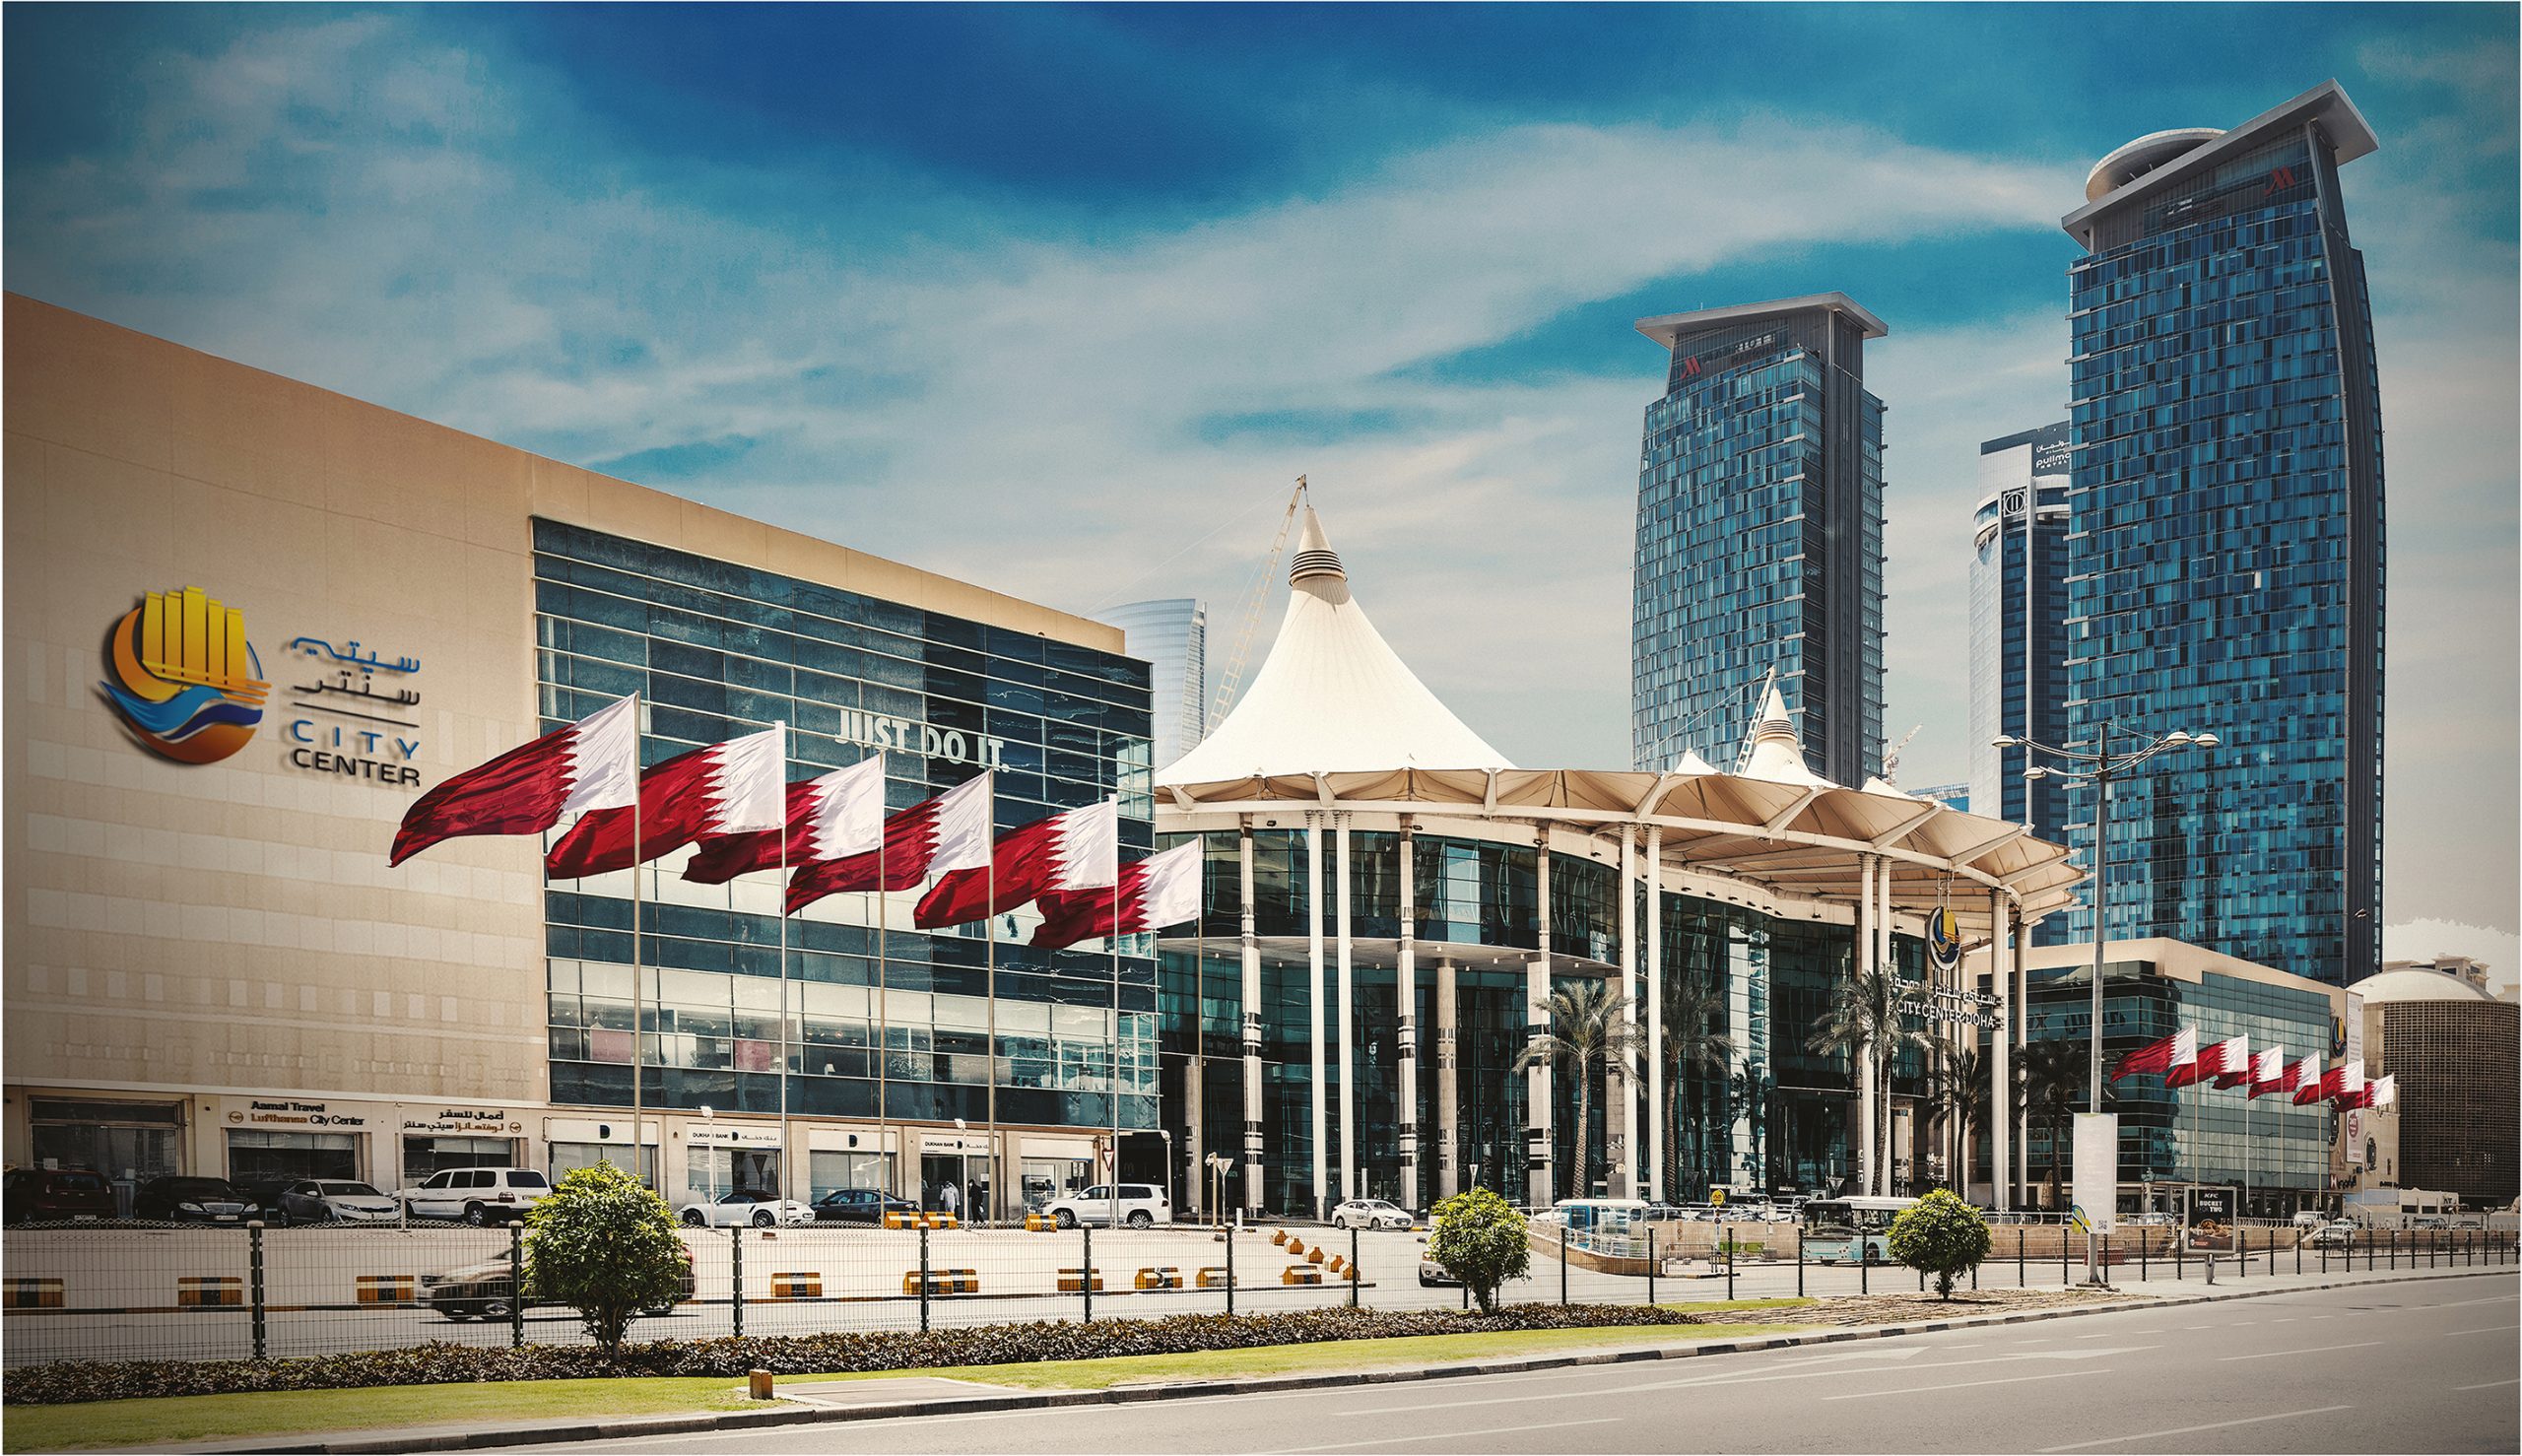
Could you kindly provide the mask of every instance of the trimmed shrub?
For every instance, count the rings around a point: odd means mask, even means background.
[[[1977,1210],[1948,1190],[1938,1188],[1893,1218],[1888,1240],[1890,1255],[1902,1265],[1934,1277],[1939,1297],[1950,1300],[1958,1275],[1976,1267],[1987,1255],[1992,1240],[1985,1222]]]
[[[1437,1204],[1427,1256],[1465,1286],[1485,1314],[1495,1312],[1497,1289],[1505,1282],[1528,1274],[1530,1261],[1524,1217],[1490,1189],[1476,1186]]]
[[[1705,1322],[1698,1316],[1651,1307],[1525,1304],[1485,1316],[1445,1310],[1382,1311],[1339,1307],[1260,1316],[1186,1314],[1151,1320],[1116,1319],[1088,1324],[1043,1321],[926,1332],[844,1333],[628,1344],[610,1361],[596,1346],[479,1347],[435,1342],[404,1349],[295,1359],[62,1361],[8,1371],[4,1391],[8,1404],[50,1404],[252,1391],[360,1388],[443,1383],[652,1375],[741,1378],[754,1367],[784,1374],[910,1369],[1219,1351],[1363,1339],[1614,1326],[1675,1326]]]
[[[656,1193],[626,1171],[605,1161],[569,1172],[528,1212],[524,1269],[527,1287],[541,1298],[577,1308],[587,1335],[610,1359],[618,1356],[630,1323],[643,1310],[673,1305],[686,1291],[688,1254],[669,1209]]]

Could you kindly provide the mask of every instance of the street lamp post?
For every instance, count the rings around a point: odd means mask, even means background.
[[[2089,1111],[2099,1112],[2102,1098],[2103,981],[2111,781],[2128,776],[2157,756],[2175,749],[2216,749],[2220,741],[2215,733],[2192,734],[2181,728],[2113,756],[2113,724],[2107,719],[2099,725],[2091,751],[2047,745],[2024,736],[2001,735],[1991,742],[1997,748],[2023,747],[2027,761],[2034,755],[2045,755],[2078,767],[2066,770],[2028,761],[2023,775],[2033,782],[2054,775],[2072,783],[2091,783],[2096,787],[2093,954],[2091,1000]],[[2087,1284],[2103,1285],[2096,1234],[2089,1221],[2087,1234]]]

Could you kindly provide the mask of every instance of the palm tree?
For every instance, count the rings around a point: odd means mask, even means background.
[[[1725,1012],[1725,995],[1702,977],[1689,976],[1666,981],[1657,1040],[1666,1076],[1667,1106],[1657,1109],[1657,1115],[1666,1119],[1664,1192],[1666,1199],[1678,1198],[1681,1131],[1680,1100],[1686,1072],[1695,1068],[1721,1077],[1734,1050],[1729,1038],[1715,1030]]]
[[[2086,1095],[2090,1057],[2087,1048],[2073,1041],[2053,1039],[2031,1041],[2024,1047],[2020,1093],[2027,1124],[2045,1128],[2049,1137],[2049,1205],[2054,1209],[2059,1205],[2059,1181],[2066,1155],[2066,1132]]]
[[[1967,1143],[1974,1131],[1984,1122],[1992,1103],[1988,1059],[1976,1045],[1954,1045],[1947,1048],[1944,1064],[1934,1086],[1935,1102],[1941,1116],[1948,1120],[1952,1164],[1961,1194],[1966,1202],[1970,1191],[1970,1171]]]
[[[1879,966],[1852,972],[1848,978],[1837,983],[1820,1024],[1807,1039],[1807,1049],[1818,1054],[1870,1058],[1882,1113],[1876,1117],[1880,1147],[1875,1162],[1885,1189],[1890,1187],[1892,1132],[1889,1110],[1891,1067],[1903,1049],[1931,1050],[1936,1042],[1927,1032],[1905,1026],[1899,1007],[1902,983],[1890,966]]]
[[[1625,1067],[1631,1065],[1644,1040],[1637,1027],[1623,1021],[1629,1002],[1603,980],[1583,979],[1556,985],[1540,1008],[1546,1013],[1551,1030],[1532,1036],[1511,1065],[1510,1071],[1526,1071],[1537,1064],[1567,1064],[1574,1078],[1577,1099],[1573,1164],[1575,1197],[1585,1197],[1590,1190],[1588,1163],[1592,1068],[1617,1060]]]

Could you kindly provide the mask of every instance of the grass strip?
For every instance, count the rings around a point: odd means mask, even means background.
[[[711,1376],[462,1383],[155,1398],[50,1406],[10,1406],[0,1429],[0,1451],[64,1451],[433,1425],[531,1423],[571,1419],[619,1419],[755,1408],[740,1382]],[[1025,1389],[1103,1389],[1126,1383],[1262,1377],[1350,1369],[1377,1369],[1611,1347],[1642,1347],[1783,1333],[1803,1326],[1706,1323],[1388,1338],[1186,1354],[780,1377],[783,1388],[811,1381],[939,1377]],[[1768,1299],[1679,1304],[1667,1307],[1699,1314],[1799,1305],[1810,1300]]]

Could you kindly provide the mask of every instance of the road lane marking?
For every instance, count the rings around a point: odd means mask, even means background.
[[[2519,1377],[2506,1377],[2504,1379],[2477,1384],[2454,1387],[2455,1392],[2463,1392],[2496,1388],[2506,1385],[2516,1384]]]
[[[2356,1342],[2326,1347],[2261,1352],[2219,1357],[2223,1361],[2230,1361],[2293,1356],[2316,1353],[2324,1353],[2361,1348],[2371,1348],[2386,1343],[2378,1341],[2366,1342]]]
[[[2143,1441],[2168,1436],[2333,1413],[2353,1409],[2350,1405],[2337,1405],[2181,1427],[2157,1430],[2043,1448],[2037,1456],[2055,1456],[2060,1453],[2090,1449],[2093,1447]]]
[[[1884,1391],[1851,1393],[1823,1397],[1828,1401],[1837,1401],[1878,1398],[1954,1390],[1958,1389],[2102,1374],[2109,1370],[2078,1369],[2022,1376],[1950,1383],[1938,1385],[1899,1388]]]
[[[1401,1444],[1454,1441],[1469,1437],[1533,1431],[1604,1423],[1615,1423],[1623,1418],[1595,1418],[1585,1420],[1451,1432],[1424,1432],[1394,1437],[1302,1447],[1281,1448],[1264,1448],[1287,1456],[1298,1456],[1302,1453],[1329,1452]],[[1462,1449],[1458,1447],[1440,1447],[1440,1449]]]
[[[2443,1332],[2434,1332],[2434,1337],[2440,1338],[2465,1335],[2512,1331],[2522,1327],[2514,1325],[2503,1325],[2490,1327]]]

